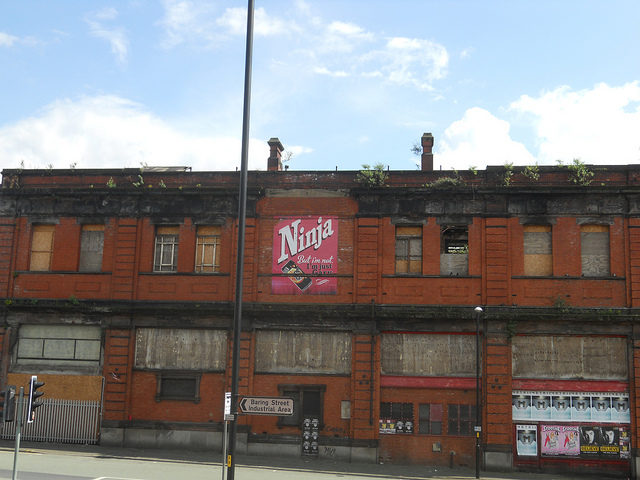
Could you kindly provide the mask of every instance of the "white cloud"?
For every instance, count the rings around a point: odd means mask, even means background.
[[[381,62],[380,70],[386,74],[386,78],[389,82],[404,85],[412,85],[420,89],[431,90],[433,82],[445,76],[449,60],[449,56],[445,47],[429,40],[403,37],[389,38],[383,50],[371,52],[366,56],[368,61]]]
[[[210,2],[194,2],[187,0],[164,0],[164,16],[160,24],[164,27],[166,37],[163,43],[163,47],[170,48],[186,42],[194,42],[201,43],[208,47],[217,45],[222,37],[216,28],[214,15],[216,10]]]
[[[473,52],[475,51],[474,47],[470,47],[463,49],[459,54],[461,59],[465,59],[470,57]]]
[[[187,0],[164,0],[164,17],[160,24],[164,27],[166,36],[164,47],[171,48],[184,43],[189,43],[207,48],[216,47],[228,40],[230,36],[237,36],[242,37],[246,35],[247,17],[247,9],[242,7],[227,8],[220,15],[213,3],[204,1],[195,2]],[[280,18],[268,14],[264,8],[260,7],[254,10],[254,35],[259,36],[268,36],[281,34],[289,32],[297,28],[293,22],[287,22]]]
[[[524,145],[511,139],[509,132],[510,128],[509,123],[494,116],[486,110],[476,107],[466,110],[462,119],[452,123],[445,131],[443,137],[439,142],[436,138],[437,151],[434,157],[434,165],[441,165],[443,169],[466,169],[472,166],[484,168],[488,165],[503,165],[507,163],[513,163],[517,165],[530,165],[535,163],[535,159]]]
[[[103,22],[113,21],[117,18],[118,14],[117,10],[113,8],[105,8],[86,17],[85,20],[93,36],[107,41],[110,45],[112,53],[116,56],[118,62],[122,63],[126,62],[128,51],[128,39],[122,28],[108,28],[104,26]]]
[[[54,168],[68,168],[72,163],[78,168],[109,168],[138,167],[144,164],[151,166],[190,166],[195,170],[234,170],[240,166],[241,139],[230,136],[208,137],[184,133],[146,110],[140,105],[118,96],[97,96],[73,100],[65,99],[50,104],[37,115],[0,128],[0,157],[5,168],[17,168],[23,163],[26,168],[44,168],[51,164]],[[269,151],[266,141],[251,139],[249,150],[249,168],[265,170]]]
[[[601,83],[590,89],[574,91],[569,87],[563,86],[535,97],[524,95],[510,104],[507,114],[517,114],[519,124],[530,125],[533,130],[533,144],[538,150],[534,156],[523,144],[511,138],[509,122],[498,118],[486,110],[475,107],[466,111],[462,119],[452,123],[445,131],[442,139],[436,143],[437,151],[434,162],[445,168],[466,168],[470,166],[503,165],[510,162],[519,165],[542,164],[556,164],[557,159],[568,165],[575,157],[588,164],[627,164],[640,163],[640,81],[635,81],[619,86],[611,86]]]
[[[617,87],[613,87],[603,83],[596,85],[591,89],[573,91],[570,87],[564,86],[542,94],[536,98],[524,95],[510,105],[510,110],[518,113],[531,120],[538,138],[540,163],[554,163],[558,158],[568,164],[573,158],[580,158],[583,162],[593,164],[624,164],[640,162],[640,82],[636,81]]]
[[[0,47],[10,47],[19,40],[18,37],[8,34],[4,32],[0,32]]]
[[[255,35],[266,36],[280,34],[287,31],[290,27],[281,19],[271,16],[266,13],[265,9],[261,7],[254,10],[254,31]],[[215,20],[217,24],[227,29],[229,33],[236,35],[246,35],[247,21],[247,8],[237,7],[239,8],[227,8],[222,16]]]
[[[345,77],[350,75],[347,72],[343,71],[332,71],[328,69],[325,67],[315,67],[314,69],[314,73],[322,75],[325,75],[335,77]]]

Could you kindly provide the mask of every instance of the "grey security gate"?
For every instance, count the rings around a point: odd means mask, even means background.
[[[60,443],[93,444],[98,444],[101,412],[101,404],[97,401],[62,400],[56,399],[43,399],[43,405],[36,410],[36,420],[32,423],[26,423],[26,402],[29,396],[25,395],[24,421],[21,433],[22,440]],[[0,424],[0,439],[15,439],[16,422]]]

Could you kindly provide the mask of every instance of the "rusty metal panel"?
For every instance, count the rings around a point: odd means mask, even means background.
[[[174,329],[138,328],[136,332],[135,368],[171,370],[195,370],[224,371],[227,345],[227,332],[223,330]]]
[[[255,368],[257,372],[266,373],[304,373],[327,374],[349,374],[351,370],[351,335],[346,332],[304,332],[279,330],[271,331],[264,330],[256,332]]]
[[[425,376],[474,376],[476,372],[476,359],[475,355],[476,341],[474,335],[420,334],[382,334],[381,366],[383,374],[390,375]]]
[[[512,339],[512,363],[513,377],[528,378],[577,379],[606,380],[628,380],[626,338],[598,337],[552,336],[519,336]]]

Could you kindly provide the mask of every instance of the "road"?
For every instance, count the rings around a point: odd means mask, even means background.
[[[41,448],[22,448],[18,460],[18,480],[222,480],[221,463],[215,461],[216,454],[205,460],[203,455],[175,455],[174,452],[122,450],[118,452],[85,451],[79,450],[49,450]],[[354,464],[297,459],[289,461],[284,460],[275,467],[272,459],[266,459],[262,462],[256,458],[246,457],[239,461],[235,471],[236,480],[326,480],[338,478],[348,480],[402,479],[463,480],[475,478],[474,472],[469,470],[453,470],[428,467]],[[532,480],[585,480],[585,475],[566,476],[523,473],[504,474],[481,472],[481,478],[487,480],[523,479]],[[12,479],[13,450],[9,448],[0,448],[0,479]]]

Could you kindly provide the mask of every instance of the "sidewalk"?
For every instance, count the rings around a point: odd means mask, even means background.
[[[342,461],[309,457],[271,457],[237,455],[236,468],[248,467],[296,471],[314,471],[328,473],[338,473],[346,477],[353,475],[369,476],[379,479],[391,478],[398,479],[437,479],[458,480],[475,479],[475,469],[457,467],[453,468],[417,465],[350,463]],[[159,461],[211,464],[220,464],[222,460],[220,452],[126,448],[103,447],[92,445],[64,445],[35,442],[21,442],[21,452],[43,453],[54,452],[58,454],[78,455],[108,458],[145,459]],[[592,474],[578,473],[570,474],[515,472],[490,472],[480,471],[480,478],[486,480],[504,480],[508,479],[527,480],[577,480],[610,478],[615,479],[627,478],[618,474],[607,476],[597,473]],[[14,442],[0,440],[0,449],[5,451],[14,449]]]

